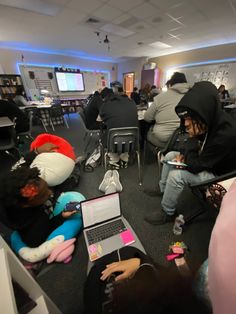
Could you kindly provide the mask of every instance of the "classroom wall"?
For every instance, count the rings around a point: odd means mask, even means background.
[[[24,59],[25,64],[50,65],[55,66],[55,65],[62,66],[75,66],[80,69],[89,70],[87,69],[96,70],[108,70],[110,73],[110,80],[113,81],[117,79],[117,64],[115,63],[103,62],[90,60],[67,56],[42,53],[38,53],[26,51],[22,51],[5,49],[0,49],[0,64],[5,74],[14,74],[19,73],[17,66],[17,63],[22,63],[21,57],[23,53]]]
[[[147,60],[147,58],[145,57],[140,57],[142,58],[138,58],[130,59],[130,60],[118,63],[118,74],[117,72],[118,81],[123,82],[123,73],[132,72],[136,73],[135,74],[135,83],[134,85],[139,88],[140,88],[141,84],[141,74],[144,62],[145,64]]]
[[[221,45],[212,47],[198,49],[179,53],[172,54],[160,57],[152,58],[149,59],[150,62],[156,62],[158,66],[158,68],[161,68],[164,72],[166,68],[167,68],[179,65],[206,61],[232,58],[236,58],[236,44],[229,44],[225,45]]]

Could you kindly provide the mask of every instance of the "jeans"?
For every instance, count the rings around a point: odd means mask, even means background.
[[[161,204],[164,211],[169,215],[174,215],[177,204],[178,198],[186,185],[196,184],[215,177],[212,173],[205,171],[200,172],[196,174],[194,174],[186,170],[181,169],[177,169],[170,165],[164,163],[163,166],[161,177],[159,184],[161,192],[165,192],[164,193]],[[180,152],[168,152],[164,158],[164,161],[170,161],[174,159]]]

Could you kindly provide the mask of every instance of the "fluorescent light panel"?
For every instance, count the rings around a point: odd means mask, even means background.
[[[159,48],[163,49],[167,48],[171,48],[172,46],[162,42],[158,41],[154,42],[148,45],[154,48]]]

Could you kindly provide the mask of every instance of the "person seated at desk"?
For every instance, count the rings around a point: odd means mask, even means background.
[[[138,93],[138,88],[136,87],[134,87],[133,92],[132,91],[130,98],[137,104],[135,105],[139,105],[141,101],[140,98],[139,91]]]
[[[220,100],[224,100],[225,99],[230,98],[230,96],[228,90],[225,89],[225,85],[221,84],[223,85],[220,85],[218,89],[218,93],[220,98]]]
[[[195,83],[180,101],[176,107],[176,112],[181,119],[189,136],[185,145],[185,152],[184,156],[177,152],[168,152],[164,158],[161,179],[159,183],[161,193],[164,193],[161,204],[163,208],[150,215],[145,217],[146,222],[157,225],[166,223],[174,220],[175,212],[179,196],[187,185],[200,183],[205,180],[213,178],[217,175],[221,175],[236,169],[236,125],[234,119],[224,112],[219,105],[218,91],[212,83],[205,81]],[[186,163],[186,167],[169,165],[167,161],[174,161]]]
[[[12,101],[8,100],[0,100],[0,116],[6,116],[15,123],[15,127],[16,133],[25,132],[27,132],[29,129],[29,120],[28,118],[23,111],[19,109],[19,107]],[[1,133],[0,137],[3,138],[8,135],[1,131]]]
[[[151,87],[149,99],[149,102],[152,102],[153,101],[155,96],[156,96],[161,92],[157,89],[156,85],[152,85]]]
[[[101,92],[102,98],[104,95],[104,103],[101,108],[100,112],[100,116],[104,124],[108,130],[112,128],[131,127],[138,127],[138,121],[137,110],[135,102],[127,97],[121,96],[122,95],[113,94],[113,90],[107,88]],[[119,169],[120,167],[127,168],[129,156],[128,153],[123,153],[119,156],[118,154],[114,153],[109,153],[108,155],[110,159],[109,164],[115,169]],[[104,145],[106,145],[106,135],[105,133],[103,140]]]
[[[101,122],[97,121],[97,118],[99,114],[100,109],[103,103],[102,98],[99,93],[100,92],[96,91],[91,99],[87,105],[84,111],[85,117],[85,122],[86,126],[89,130],[93,130],[100,129],[101,125]]]
[[[155,120],[155,124],[149,129],[147,136],[148,141],[159,148],[164,148],[174,131],[179,125],[180,121],[175,111],[175,107],[183,96],[190,89],[185,76],[183,73],[175,72],[172,76],[169,82],[170,87],[167,92],[161,94],[156,96],[153,103],[147,110],[144,116],[144,121],[151,122]]]
[[[1,220],[6,226],[14,230],[18,231],[24,242],[31,247],[36,247],[44,242],[52,231],[59,226],[69,217],[75,213],[75,211],[69,212],[64,212],[50,219],[49,219],[51,212],[51,208],[53,204],[52,192],[45,181],[39,177],[39,170],[36,168],[32,168],[22,167],[10,172],[0,180],[0,200],[2,207]]]
[[[25,93],[22,87],[21,86],[17,86],[16,93],[16,95],[13,100],[17,105],[19,107],[21,107],[29,105],[29,104],[25,98],[24,95]]]
[[[94,265],[90,271],[85,284],[84,293],[85,314],[102,314],[106,313],[121,314],[128,314],[132,313],[139,314],[169,314],[173,313],[180,314],[206,314],[210,312],[207,306],[195,296],[192,285],[193,281],[193,277],[190,272],[186,275],[181,275],[181,266],[177,267],[173,262],[170,266],[166,268],[154,263],[151,258],[132,246],[128,246],[113,252],[96,261]],[[186,265],[184,258],[182,258],[184,265]]]

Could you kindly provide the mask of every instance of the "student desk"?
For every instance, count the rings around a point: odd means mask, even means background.
[[[2,117],[0,117],[0,127],[6,127],[13,126],[14,124],[8,117],[4,116]]]

